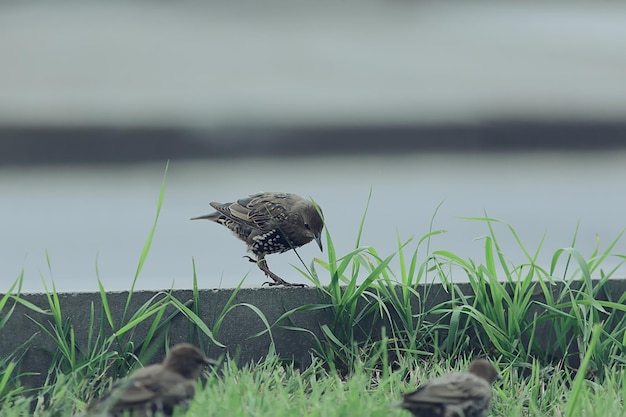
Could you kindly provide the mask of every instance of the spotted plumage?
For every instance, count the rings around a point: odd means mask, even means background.
[[[418,387],[415,391],[404,395],[402,401],[399,406],[408,410],[416,417],[487,417],[492,395],[492,384],[499,376],[494,366],[488,361],[484,359],[479,359],[472,362],[467,372],[457,372],[444,375]]]
[[[216,211],[206,215],[192,218],[192,220],[199,219],[206,219],[219,223],[231,230],[238,238],[246,243],[249,251],[255,255],[257,259],[249,259],[257,264],[262,271],[273,280],[269,285],[292,285],[270,271],[264,256],[275,253],[281,253],[297,248],[315,240],[322,250],[321,235],[323,227],[323,219],[321,215],[321,209],[311,201],[290,193],[274,192],[265,192],[251,195],[233,202],[225,203],[209,203]]]

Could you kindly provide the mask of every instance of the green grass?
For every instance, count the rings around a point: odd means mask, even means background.
[[[18,304],[49,319],[37,323],[43,336],[51,339],[57,348],[52,354],[45,385],[30,391],[20,384],[22,357],[31,340],[0,361],[0,417],[29,416],[69,416],[108,389],[112,380],[123,376],[138,365],[150,363],[155,352],[170,344],[169,331],[173,319],[184,315],[189,326],[189,341],[202,347],[206,353],[219,346],[223,321],[234,309],[245,308],[262,321],[265,330],[248,336],[269,335],[268,357],[253,365],[227,360],[223,376],[206,378],[187,416],[277,416],[299,413],[309,416],[390,415],[409,416],[408,412],[388,407],[427,378],[464,367],[472,354],[486,355],[496,362],[505,379],[496,388],[492,416],[625,416],[626,294],[612,294],[606,290],[611,278],[620,276],[626,255],[613,252],[622,232],[602,250],[599,240],[591,254],[585,255],[576,250],[577,229],[570,244],[553,252],[549,266],[538,263],[544,239],[532,251],[522,243],[513,227],[488,216],[466,219],[486,224],[482,259],[472,259],[444,250],[431,251],[431,241],[447,231],[434,229],[435,211],[428,232],[419,239],[398,237],[396,251],[382,255],[373,247],[360,246],[370,195],[356,236],[354,249],[340,255],[333,244],[331,230],[325,228],[327,257],[296,268],[319,292],[321,302],[295,307],[271,323],[257,305],[234,302],[245,276],[220,311],[212,311],[213,322],[204,322],[202,312],[214,307],[200,305],[194,260],[192,298],[184,302],[175,298],[170,291],[161,291],[132,311],[135,284],[148,257],[165,193],[165,175],[161,185],[155,218],[139,258],[138,266],[122,314],[113,315],[107,292],[98,278],[100,303],[90,305],[91,330],[85,343],[78,344],[71,318],[64,316],[54,284],[46,288],[47,307],[34,306],[21,296],[22,273],[8,292],[0,297],[0,335]],[[292,369],[276,356],[273,330],[279,328],[310,335],[313,366],[301,371]],[[323,309],[332,313],[332,321],[320,324],[319,332],[298,326],[296,313]],[[524,261],[514,265],[499,243],[504,232],[513,238]],[[443,293],[433,294],[428,283],[442,283]],[[617,267],[605,268],[606,259],[618,259]],[[472,291],[463,291],[458,280],[468,281]],[[148,332],[135,332],[141,326]]]
[[[391,406],[400,400],[402,393],[413,390],[420,383],[449,371],[465,369],[468,360],[430,362],[418,359],[404,360],[393,371],[386,374],[366,368],[365,362],[358,362],[349,378],[343,378],[337,373],[328,371],[319,360],[302,372],[271,359],[256,364],[239,367],[231,360],[226,363],[221,374],[209,373],[200,381],[197,396],[187,412],[181,411],[177,415],[191,417],[222,416],[292,417],[297,414],[314,417],[385,416],[411,417],[410,413]],[[616,417],[625,415],[624,403],[626,399],[625,372],[615,368],[607,369],[605,373],[608,377],[601,384],[588,381],[578,386],[563,369],[551,367],[543,368],[538,363],[532,364],[530,377],[521,376],[519,370],[502,363],[497,363],[504,380],[495,384],[491,416],[561,416]],[[68,416],[85,405],[75,394],[84,382],[82,376],[68,375],[59,383],[49,387],[47,401],[37,404],[34,414],[30,410],[31,404],[21,396],[0,405],[0,414],[4,417],[45,417]]]

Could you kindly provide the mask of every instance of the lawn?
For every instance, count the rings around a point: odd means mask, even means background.
[[[197,395],[187,411],[179,410],[175,415],[191,417],[222,416],[252,416],[291,417],[295,416],[328,417],[356,416],[363,417],[401,416],[412,417],[409,412],[393,406],[401,397],[402,393],[412,390],[426,380],[452,370],[464,370],[467,360],[433,362],[420,359],[401,360],[393,369],[366,369],[361,362],[349,375],[342,376],[335,372],[328,372],[321,361],[301,372],[270,358],[257,364],[239,367],[232,361],[226,362],[219,373],[209,372],[199,382]],[[624,370],[615,368],[607,369],[602,382],[584,381],[579,386],[572,379],[573,374],[557,367],[542,367],[537,363],[525,372],[496,362],[504,379],[494,385],[494,397],[490,416],[585,416],[620,417],[625,415],[626,384]],[[74,375],[67,375],[55,384],[45,388],[46,398],[35,398],[30,401],[21,396],[5,399],[0,409],[2,417],[42,417],[69,416],[86,405],[77,394],[84,391],[86,380]],[[34,415],[30,408],[36,404]]]

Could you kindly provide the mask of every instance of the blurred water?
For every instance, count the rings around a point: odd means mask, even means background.
[[[389,157],[252,160],[216,160],[190,163],[173,161],[168,172],[165,198],[149,256],[136,286],[143,289],[190,288],[192,281],[192,257],[196,261],[199,283],[202,288],[233,287],[248,273],[244,286],[258,286],[265,280],[260,270],[242,258],[246,247],[224,228],[209,222],[188,220],[191,216],[208,213],[210,201],[228,201],[261,190],[287,191],[313,197],[322,206],[339,255],[351,251],[371,187],[373,193],[361,244],[374,246],[383,256],[394,252],[398,235],[403,239],[425,235],[437,206],[444,202],[434,222],[434,229],[448,229],[448,233],[434,239],[431,249],[448,249],[463,257],[481,259],[486,224],[459,218],[459,216],[483,216],[485,212],[515,227],[528,251],[534,252],[545,232],[546,237],[539,261],[546,267],[555,249],[570,246],[577,222],[581,224],[576,247],[585,255],[590,254],[598,238],[603,249],[626,227],[624,215],[626,173],[625,152],[614,153],[447,155],[419,154]],[[97,290],[97,272],[107,290],[128,290],[136,270],[142,248],[153,222],[165,163],[129,166],[0,169],[0,291],[5,291],[24,270],[24,291],[42,291],[42,280],[62,291]],[[289,281],[304,281],[291,264],[300,264],[294,252],[268,257],[270,268]],[[496,227],[506,255],[517,263],[524,257],[505,227]],[[307,265],[315,257],[324,256],[313,243],[298,250]],[[614,251],[624,254],[626,242],[620,241]],[[618,259],[607,259],[606,266],[615,265]],[[46,259],[46,250],[50,260],[50,271]]]

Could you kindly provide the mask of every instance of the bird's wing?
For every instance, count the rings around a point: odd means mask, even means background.
[[[159,396],[163,388],[160,378],[155,374],[143,372],[146,368],[142,368],[136,372],[129,378],[116,383],[110,393],[110,396],[115,398],[115,405],[114,409],[120,408],[121,409],[128,407],[129,405],[148,402]]]
[[[135,371],[128,379],[122,380],[114,385],[112,389],[99,403],[112,411],[122,410],[158,401],[169,401],[188,398],[188,381],[178,374],[163,372],[159,365],[152,365]]]
[[[95,412],[98,415],[112,411],[118,411],[134,407],[142,404],[146,404],[153,400],[156,396],[156,392],[146,386],[143,380],[148,377],[139,377],[137,378],[130,378],[118,381],[112,387],[110,391],[105,394],[97,401],[90,404],[85,415],[90,415]]]
[[[451,378],[443,378],[435,380],[418,388],[417,390],[404,396],[405,402],[447,404],[448,405],[460,404],[471,399],[480,399],[490,394],[491,387],[485,381],[470,374],[456,374]]]
[[[286,194],[270,194],[264,193],[249,196],[249,197],[240,199],[233,203],[217,206],[213,206],[216,210],[227,217],[256,229],[265,230],[274,229],[273,221],[285,216],[286,209],[285,205],[279,203],[282,201],[286,202],[290,197]]]

